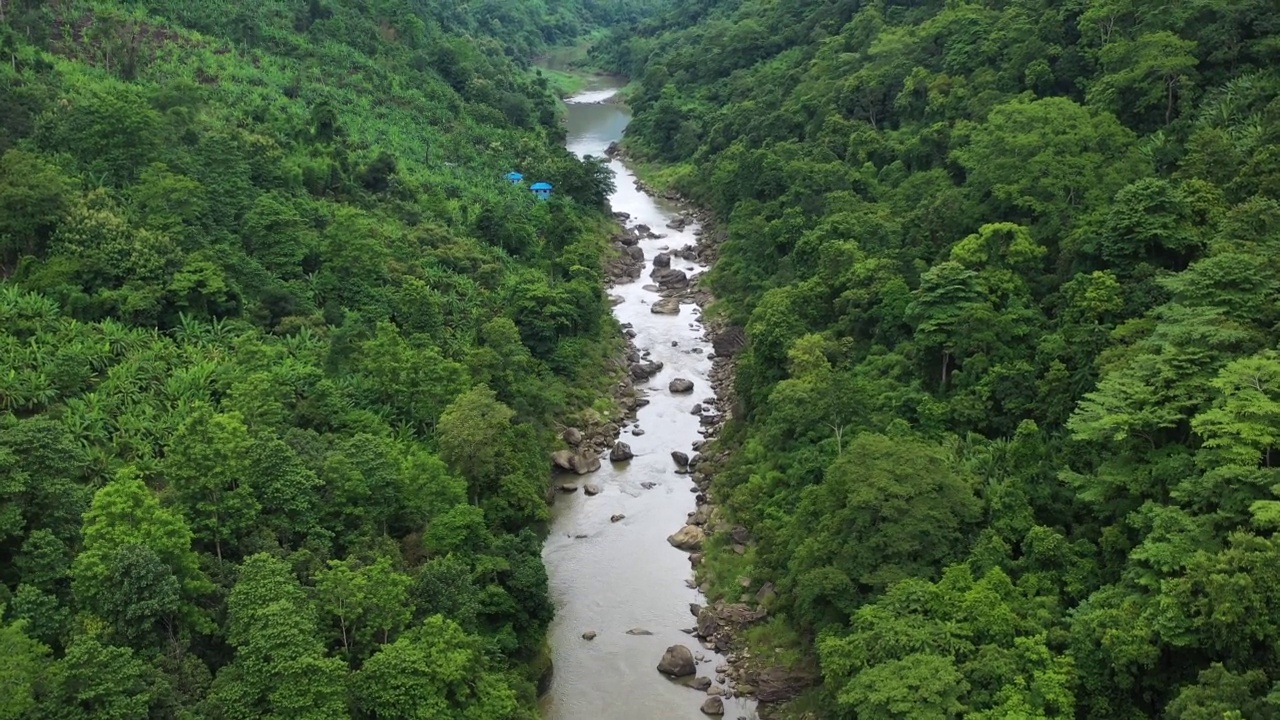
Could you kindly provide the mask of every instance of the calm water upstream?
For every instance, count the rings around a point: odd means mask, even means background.
[[[715,679],[715,667],[725,661],[680,630],[695,624],[688,604],[705,602],[700,593],[685,584],[692,575],[687,554],[671,547],[665,537],[679,529],[695,506],[690,477],[678,474],[669,452],[677,449],[692,455],[692,443],[699,439],[699,419],[690,413],[692,405],[713,394],[707,378],[710,349],[692,305],[683,305],[679,316],[651,314],[650,305],[660,296],[644,289],[656,253],[695,242],[693,225],[680,232],[665,227],[677,209],[634,188],[634,175],[618,161],[610,162],[618,188],[611,198],[612,210],[630,213],[629,224],[644,223],[667,238],[640,241],[648,264],[640,280],[610,290],[625,300],[613,309],[620,322],[633,324],[636,345],[666,365],[661,373],[638,385],[646,390],[651,403],[639,410],[637,425],[646,432],[637,438],[626,428],[621,437],[637,454],[631,462],[611,465],[605,458],[601,470],[587,478],[601,485],[603,492],[593,498],[577,493],[557,497],[550,534],[543,553],[558,614],[550,630],[555,676],[541,706],[546,720],[695,720],[706,717],[698,710],[707,695],[661,676],[655,668],[668,645],[683,644],[708,657],[697,673]],[[576,154],[602,156],[609,143],[620,139],[631,116],[624,106],[606,102],[616,89],[602,82],[568,102],[568,148]],[[725,718],[755,717],[754,704],[735,698],[725,702]],[[666,385],[677,376],[695,382],[693,394],[671,395]],[[675,257],[672,266],[693,274],[706,269]],[[633,627],[649,630],[653,635],[627,635]],[[599,634],[592,642],[580,638],[588,629]],[[626,514],[620,523],[609,522],[614,513]],[[651,490],[641,488],[644,482],[657,483]]]

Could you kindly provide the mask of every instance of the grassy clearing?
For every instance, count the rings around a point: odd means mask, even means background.
[[[793,668],[811,662],[804,639],[780,617],[771,617],[768,621],[748,628],[744,634],[744,638],[751,650],[754,657],[771,665]]]
[[[741,595],[747,592],[739,583],[739,578],[750,577],[754,564],[754,548],[748,548],[745,554],[739,555],[730,548],[727,536],[721,534],[712,536],[705,542],[706,548],[703,561],[698,567],[697,576],[700,583],[707,582],[710,586],[706,596],[713,600],[723,600],[727,602],[737,602]]]
[[[653,188],[660,190],[674,190],[681,192],[691,184],[689,181],[696,171],[691,161],[673,164],[664,164],[636,159],[628,156],[627,165],[635,174],[638,178]]]
[[[543,67],[539,69],[543,77],[547,78],[551,87],[559,98],[567,98],[580,92],[587,84],[588,76],[580,73]]]

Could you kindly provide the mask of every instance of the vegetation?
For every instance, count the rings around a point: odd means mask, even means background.
[[[714,485],[733,520],[750,527],[758,543],[739,559],[713,541],[708,561],[722,594],[738,595],[741,576],[778,583],[776,609],[821,663],[823,718],[1280,718],[1280,504],[1276,454],[1280,446],[1280,265],[1280,14],[1271,2],[1200,0],[1159,5],[1128,0],[809,1],[715,0],[683,4],[616,32],[593,50],[597,63],[636,79],[628,146],[640,160],[667,165],[661,176],[720,216],[727,239],[711,278],[725,318],[745,327],[749,343],[737,362],[738,414],[723,439],[735,452]]]
[[[102,0],[0,0],[0,488],[0,718],[533,718],[534,668],[551,614],[537,528],[544,518],[553,417],[596,401],[615,334],[601,292],[608,170],[566,153],[548,85],[507,58],[576,33],[611,3],[488,3],[489,11],[400,0]],[[557,187],[545,203],[502,178],[512,168]]]

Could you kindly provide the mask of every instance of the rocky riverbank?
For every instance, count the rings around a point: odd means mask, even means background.
[[[671,263],[656,257],[652,276],[665,300],[675,304],[693,303],[704,313],[705,338],[714,348],[710,378],[715,393],[694,410],[700,415],[702,439],[693,445],[697,453],[684,465],[676,458],[680,471],[691,473],[698,508],[687,517],[686,525],[668,539],[672,545],[690,551],[690,562],[704,595],[711,589],[702,568],[704,545],[710,537],[723,536],[729,552],[744,554],[754,541],[746,527],[729,523],[717,505],[712,480],[729,459],[729,451],[721,447],[717,438],[724,424],[732,417],[736,402],[734,387],[735,357],[745,344],[744,328],[705,317],[705,311],[714,299],[700,275],[690,278],[662,269],[683,258],[711,267],[717,259],[724,234],[713,215],[698,209],[674,191],[655,188],[638,179],[635,186],[643,192],[672,201],[684,208],[671,226],[674,230],[696,222],[697,243],[671,252]],[[781,667],[752,655],[743,635],[750,626],[766,620],[777,593],[771,582],[755,585],[750,578],[739,578],[743,592],[736,602],[719,601],[708,606],[690,606],[696,625],[685,630],[705,648],[724,654],[726,662],[716,668],[716,683],[693,682],[712,697],[748,696],[758,700],[760,717],[767,718],[776,705],[791,699],[818,680],[812,674]],[[625,152],[615,143],[605,153],[625,161]],[[656,303],[653,312],[661,311]]]
[[[607,455],[614,462],[630,460],[629,448],[619,440],[623,430],[636,420],[637,411],[649,403],[643,392],[634,383],[647,380],[663,369],[663,363],[651,359],[651,352],[633,344],[637,333],[627,324],[622,325],[626,351],[609,368],[620,376],[612,390],[612,397],[623,416],[618,420],[585,418],[584,427],[567,426],[562,429],[561,438],[566,447],[552,453],[551,462],[554,467],[567,473],[586,475],[599,469],[601,458]],[[665,247],[654,259],[655,268],[650,277],[661,299],[653,304],[651,312],[662,314],[678,314],[681,304],[695,304],[703,310],[711,296],[699,287],[698,278],[672,266],[681,259],[709,264],[705,248],[711,245],[700,243],[673,250]],[[628,213],[613,213],[617,226],[612,236],[612,253],[604,264],[609,289],[639,279],[646,265],[646,256],[639,244],[641,240],[666,238],[644,224],[627,227]],[[714,434],[723,420],[725,411],[716,397],[710,397],[698,405],[708,437]],[[712,386],[728,386],[729,364],[713,355]],[[696,221],[692,213],[685,213],[672,222],[672,229],[680,229]],[[557,487],[562,491],[574,491],[576,485],[562,483]],[[610,295],[611,303],[621,302],[621,296]],[[632,433],[644,431],[632,427]]]
[[[649,353],[640,351],[634,344],[635,331],[624,324],[622,328],[625,343],[623,353],[611,362],[607,370],[619,377],[611,389],[611,397],[621,414],[620,418],[607,418],[588,411],[581,414],[578,424],[561,427],[560,438],[565,447],[553,452],[550,459],[553,468],[569,475],[583,476],[599,470],[604,456],[615,463],[631,459],[630,448],[619,439],[623,430],[635,422],[638,410],[650,401],[635,386],[635,381],[645,379],[662,368],[660,362],[650,375],[637,374],[636,367],[647,367]],[[645,256],[637,241],[646,237],[640,229],[625,227],[626,213],[615,213],[616,228],[611,238],[613,247],[604,267],[609,289],[619,284],[633,281],[640,277],[644,267]],[[569,478],[560,476],[548,492],[552,497],[557,492],[575,492],[579,486]],[[582,488],[590,495],[599,491],[588,481]],[[615,304],[621,299],[613,295],[611,299]]]

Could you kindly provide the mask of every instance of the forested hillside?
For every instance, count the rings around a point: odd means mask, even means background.
[[[536,528],[545,517],[552,417],[596,402],[607,379],[601,367],[617,341],[600,286],[609,173],[566,153],[547,84],[506,57],[568,37],[591,21],[579,4],[489,3],[493,12],[403,0],[0,0],[0,719],[267,718],[529,718],[550,605]],[[546,203],[502,177],[513,168],[556,187]]]
[[[719,0],[676,4],[659,18],[620,30],[595,48],[595,59],[636,79],[628,152],[659,167],[657,176],[717,213],[727,234],[711,277],[723,318],[746,328],[747,344],[737,361],[738,418],[722,440],[734,453],[713,487],[734,521],[748,525],[756,540],[741,557],[717,544],[706,567],[718,595],[738,599],[741,578],[778,583],[773,625],[759,633],[763,655],[792,631],[821,666],[820,718],[1277,718],[1280,708],[1280,335],[1280,8],[1263,0],[823,1]]]

